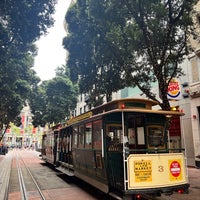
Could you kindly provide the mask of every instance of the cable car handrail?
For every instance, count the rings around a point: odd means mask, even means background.
[[[174,151],[178,152],[177,151],[181,152],[185,152],[185,149],[181,148],[176,148],[160,149],[131,149],[125,148],[125,152],[132,152],[130,153],[134,152],[139,153],[143,152],[148,153],[169,153],[170,151]],[[112,152],[112,153],[116,152],[117,153],[121,152],[121,153],[123,152],[122,148],[120,149],[114,150],[110,150],[107,152]]]
[[[149,153],[162,153],[177,152],[183,152],[186,150],[183,148],[170,148],[162,149],[157,148],[153,149],[126,149],[124,150],[128,153],[142,153],[140,152]]]

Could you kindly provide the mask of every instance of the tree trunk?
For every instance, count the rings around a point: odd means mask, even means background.
[[[162,99],[162,103],[161,101],[160,105],[163,111],[164,110],[171,110],[170,104],[168,99],[167,96],[168,84],[162,80],[158,79],[159,84],[160,98]]]
[[[0,142],[1,142],[5,134],[7,129],[9,126],[9,124],[6,124],[6,128],[4,129],[4,133],[3,131],[1,138],[0,136]]]

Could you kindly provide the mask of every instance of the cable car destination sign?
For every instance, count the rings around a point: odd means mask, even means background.
[[[186,177],[186,172],[184,167],[185,165],[184,155],[181,153],[174,153],[172,154],[159,154],[161,155],[153,154],[131,154],[127,159],[127,165],[128,185],[128,189],[140,189],[146,187],[146,188],[159,187],[174,185],[174,183],[181,184],[185,184],[187,181],[185,177]]]

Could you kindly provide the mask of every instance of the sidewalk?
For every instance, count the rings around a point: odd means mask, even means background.
[[[155,199],[160,200],[199,200],[200,198],[200,169],[198,169],[194,167],[188,167],[189,185],[190,183],[189,192],[188,194],[178,194],[174,193],[173,195],[167,196],[163,195],[160,197]]]
[[[195,167],[190,167],[188,168],[189,178],[190,187],[189,190],[189,195],[188,193],[189,199],[187,196],[184,198],[180,198],[182,199],[186,199],[199,200],[200,198],[200,169],[194,168]]]
[[[12,156],[12,155],[8,153],[9,154],[4,155],[0,155],[0,199],[2,200],[6,200],[7,198],[7,193],[9,186],[9,180],[11,168]]]
[[[2,155],[0,155],[0,163],[4,158],[4,156]]]

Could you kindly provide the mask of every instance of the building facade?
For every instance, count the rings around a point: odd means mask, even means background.
[[[194,50],[194,51],[188,58],[190,68],[188,72],[189,83],[189,87],[190,105],[191,122],[192,130],[191,135],[193,138],[194,145],[194,149],[195,165],[200,168],[200,2],[199,0],[194,9],[196,11],[193,18],[196,25],[197,36],[195,37],[191,36],[190,40],[191,46]]]
[[[3,143],[9,147],[24,148],[40,149],[41,147],[42,133],[44,132],[44,128],[42,127],[36,127],[38,128],[33,127],[32,122],[32,116],[31,111],[29,106],[27,105],[28,106],[24,106],[20,114],[21,120],[21,124],[19,127],[15,127],[17,126],[11,124],[10,128],[6,130],[6,133],[3,139]]]

